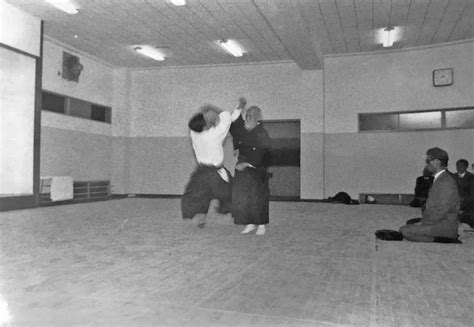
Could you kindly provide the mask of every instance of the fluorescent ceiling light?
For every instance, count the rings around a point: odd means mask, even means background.
[[[138,52],[153,59],[158,61],[162,61],[165,59],[165,55],[157,49],[153,47],[145,45],[141,45],[139,46],[135,46],[133,49]]]
[[[78,12],[79,6],[73,2],[69,0],[45,0],[46,2],[63,11],[69,14],[77,14]]]
[[[186,5],[186,1],[184,0],[170,0],[170,4],[171,3],[176,6],[182,6]]]
[[[229,53],[236,57],[241,57],[245,51],[241,45],[235,41],[233,40],[220,40],[216,43]]]
[[[383,47],[390,47],[393,45],[394,39],[395,30],[394,27],[386,27],[383,31]]]

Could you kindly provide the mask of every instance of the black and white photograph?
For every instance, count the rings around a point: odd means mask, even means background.
[[[471,327],[474,319],[474,0],[0,0],[0,327],[137,326],[162,326]]]

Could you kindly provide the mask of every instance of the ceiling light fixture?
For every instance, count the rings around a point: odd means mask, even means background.
[[[388,27],[386,27],[383,31],[383,47],[389,47],[393,46],[395,30],[395,28],[390,26]]]
[[[153,59],[158,61],[162,61],[165,60],[165,55],[157,49],[153,47],[145,45],[140,45],[142,46],[135,46],[133,49],[138,52]]]
[[[184,0],[170,0],[170,4],[171,3],[176,6],[182,6],[186,5],[186,1]]]
[[[216,43],[229,53],[236,57],[242,57],[245,52],[245,51],[241,45],[237,42],[233,40],[220,40]]]
[[[45,0],[46,2],[63,11],[69,14],[77,14],[78,12],[79,6],[73,2],[69,0]]]

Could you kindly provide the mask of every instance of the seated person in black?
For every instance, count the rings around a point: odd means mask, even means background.
[[[468,161],[464,159],[461,159],[456,162],[456,173],[451,174],[457,185],[461,202],[459,218],[461,223],[465,223],[469,225],[474,228],[474,175],[466,170],[469,165]]]
[[[415,192],[415,196],[413,200],[411,201],[410,206],[415,207],[422,207],[425,205],[428,195],[429,189],[430,189],[433,182],[434,177],[432,175],[425,167],[423,171],[423,175],[418,177],[416,180]]]

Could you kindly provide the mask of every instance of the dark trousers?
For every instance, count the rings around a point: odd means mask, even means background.
[[[470,227],[474,228],[474,206],[472,207],[471,207],[466,210],[462,211],[459,215],[459,221],[462,223],[468,224]]]
[[[447,233],[447,235],[445,231],[440,232],[435,229],[432,225],[423,225],[421,222],[421,218],[414,218],[408,220],[405,225],[400,228],[400,232],[406,240],[416,242],[427,242],[450,243],[459,243],[457,233]]]
[[[269,223],[269,191],[268,176],[264,167],[258,168],[246,168],[245,170],[241,171],[236,170],[233,181],[232,198],[232,214],[235,224],[243,225],[250,224],[262,225]]]
[[[194,170],[191,176],[181,200],[182,217],[189,220],[199,213],[207,213],[209,206],[211,200],[216,199],[220,201],[219,213],[227,213],[231,211],[232,193],[231,182],[224,181],[217,171],[217,167],[199,166]],[[229,178],[231,177],[230,173],[227,171]]]

